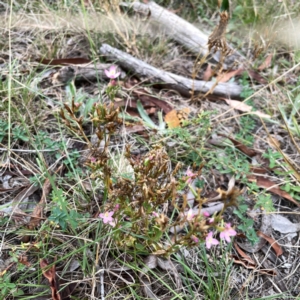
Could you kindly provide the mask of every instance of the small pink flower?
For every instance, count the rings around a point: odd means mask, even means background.
[[[230,237],[236,235],[236,231],[232,228],[230,223],[226,223],[225,226],[224,230],[220,233],[220,238],[224,240],[229,243],[231,241]]]
[[[194,213],[192,208],[190,208],[186,215],[187,219],[187,221],[191,221],[194,217]]]
[[[92,163],[96,162],[96,158],[95,157],[91,157],[90,159],[91,163]]]
[[[210,224],[214,222],[214,218],[212,217],[213,218],[209,218],[208,221]]]
[[[195,176],[197,176],[197,174],[192,172],[189,167],[186,172],[186,176],[189,178],[186,180],[186,183],[190,184]]]
[[[219,241],[214,238],[213,237],[213,232],[209,232],[206,238],[206,248],[209,249],[210,249],[212,245],[218,245],[219,243]]]
[[[206,211],[205,211],[202,213],[204,217],[209,217],[211,215]]]
[[[197,236],[192,235],[191,238],[194,243],[198,243],[199,242],[199,238],[195,237]]]
[[[118,204],[116,204],[114,210],[114,211],[118,211],[120,207],[120,205]]]
[[[157,212],[153,212],[152,215],[155,217],[159,217],[159,214]]]
[[[120,74],[120,72],[117,72],[117,66],[113,65],[107,70],[105,68],[105,73],[108,78],[113,79],[117,78]]]
[[[113,218],[112,217],[114,213],[114,211],[109,211],[111,212],[107,212],[99,214],[99,218],[102,218],[104,224],[110,223],[109,224],[114,227],[115,226],[115,222]]]

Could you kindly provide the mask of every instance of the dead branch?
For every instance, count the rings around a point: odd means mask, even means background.
[[[136,12],[144,14],[154,25],[159,26],[159,34],[165,34],[177,42],[183,45],[183,46],[197,55],[205,56],[209,53],[208,44],[208,36],[200,30],[190,23],[152,1],[145,3],[135,2],[131,5]],[[244,56],[230,46],[228,48],[232,50],[232,54],[226,57],[223,64],[223,69],[228,69],[236,63],[240,68],[242,63],[246,60]],[[210,57],[213,61],[220,62],[220,51],[218,51],[214,54]]]
[[[186,97],[190,97],[192,90],[195,94],[200,93],[207,93],[210,89],[214,87],[212,94],[228,97],[236,98],[240,98],[240,94],[242,90],[241,86],[235,83],[220,83],[216,85],[216,82],[208,81],[193,80],[191,79],[158,69],[124,52],[105,44],[100,47],[100,53],[105,56],[110,60],[114,61],[124,69],[132,71],[135,75],[141,79],[146,79],[157,86],[172,89],[177,91]]]

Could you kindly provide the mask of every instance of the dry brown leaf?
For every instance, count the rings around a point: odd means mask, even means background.
[[[234,263],[240,264],[244,266],[245,268],[250,269],[254,269],[256,268],[256,264],[254,263],[249,262],[249,261],[241,259],[237,256],[236,255],[232,255],[233,259],[234,259]]]
[[[148,102],[152,104],[151,105],[155,106],[161,109],[166,114],[172,110],[172,106],[166,102],[150,95],[144,94],[145,95],[140,95],[139,98],[142,103]]]
[[[262,174],[267,174],[269,170],[267,168],[263,167],[255,166],[251,165],[250,168],[251,173]]]
[[[257,151],[254,151],[256,150],[250,148],[234,139],[225,135],[221,134],[218,135],[228,138],[234,145],[234,146],[246,155],[250,157],[253,157],[257,155]]]
[[[48,262],[44,259],[41,259],[40,262],[40,266],[42,270],[42,272],[45,278],[49,281],[52,295],[52,300],[62,300],[60,295],[58,291],[59,291],[59,287],[58,283],[56,279],[55,265],[53,264],[49,269],[48,265],[49,266]]]
[[[146,111],[148,115],[152,115],[157,111],[156,107],[152,107],[148,109],[146,109]]]
[[[246,261],[251,264],[255,265],[255,263],[251,258],[251,257],[244,252],[238,245],[235,241],[234,244],[234,246],[237,251],[244,261]]]
[[[261,71],[267,68],[271,65],[271,61],[272,61],[273,54],[269,54],[266,58],[264,62],[258,67],[258,70]]]
[[[141,102],[142,103],[144,108],[148,106],[155,106],[160,108],[166,114],[170,112],[173,108],[170,104],[153,96],[143,88],[136,88],[136,86],[140,83],[130,79],[124,83],[124,87],[131,90],[133,95],[137,97]],[[137,100],[132,99],[128,102],[127,100],[124,104],[129,105],[132,107],[136,107],[136,104]],[[135,106],[130,105],[132,101]]]
[[[147,131],[146,130],[145,126],[137,124],[137,125],[130,126],[126,126],[125,130],[123,130],[127,133],[125,134],[136,133]]]
[[[271,276],[275,276],[278,274],[272,269],[258,269],[256,264],[251,264],[246,261],[240,260],[237,256],[233,255],[232,258],[233,256],[234,263],[242,265],[246,268],[249,269],[251,269],[258,273]]]
[[[259,111],[252,111],[253,108],[252,107],[248,105],[243,102],[235,100],[228,99],[224,99],[229,106],[237,110],[244,112],[248,112],[252,114],[256,115],[263,118],[268,118],[268,119],[272,118],[270,116]]]
[[[32,266],[31,265],[31,264],[32,263],[28,262],[28,257],[25,255],[20,255],[18,258],[18,262],[28,267]]]
[[[52,187],[50,182],[49,179],[46,179],[42,189],[43,191],[42,197],[37,205],[34,209],[29,223],[28,226],[29,229],[32,230],[38,226],[43,218],[43,212],[44,206],[46,202],[46,197],[50,192]]]
[[[233,77],[237,75],[239,75],[243,73],[244,71],[244,69],[239,69],[235,70],[221,74],[217,77],[217,82],[223,82],[223,83],[228,81]]]
[[[253,70],[249,70],[247,71],[249,76],[250,77],[258,82],[262,84],[266,84],[269,82],[264,78],[260,75],[260,74]]]
[[[182,122],[187,119],[190,112],[190,109],[188,108],[184,108],[181,110],[173,110],[168,113],[165,117],[165,121],[170,129],[182,126]]]
[[[283,251],[279,244],[272,238],[264,234],[263,232],[259,231],[258,230],[257,235],[263,238],[271,245],[275,252],[277,257],[283,254]]]
[[[203,79],[205,81],[209,81],[213,75],[213,73],[212,68],[210,64],[209,63],[204,73],[203,74],[202,80]]]

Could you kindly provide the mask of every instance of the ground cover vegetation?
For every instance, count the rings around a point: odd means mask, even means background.
[[[260,299],[300,299],[300,278],[299,233],[300,229],[299,112],[299,22],[300,3],[292,0],[267,0],[262,4],[254,0],[159,1],[53,0],[13,0],[0,3],[1,20],[0,57],[1,61],[0,144],[0,299]]]

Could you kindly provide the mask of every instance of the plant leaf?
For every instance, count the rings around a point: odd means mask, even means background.
[[[154,129],[158,129],[158,128],[148,115],[146,111],[144,109],[140,101],[137,101],[137,108],[140,115],[143,120],[146,124],[148,126]]]
[[[223,0],[221,3],[220,9],[221,13],[223,11],[229,11],[229,1],[227,0]]]

